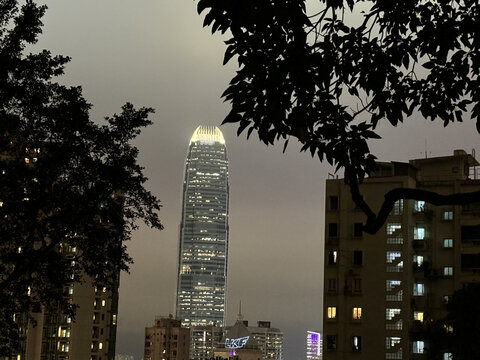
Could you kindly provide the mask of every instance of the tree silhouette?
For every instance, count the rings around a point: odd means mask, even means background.
[[[238,135],[246,129],[248,138],[254,130],[266,145],[283,140],[285,149],[290,138],[296,138],[303,145],[301,149],[344,170],[345,181],[350,187],[353,200],[367,216],[364,231],[375,234],[383,225],[396,200],[401,198],[422,200],[436,205],[463,204],[480,201],[480,192],[443,196],[433,192],[399,188],[387,193],[379,213],[375,214],[362,197],[358,186],[374,168],[376,157],[369,151],[368,140],[380,137],[375,131],[377,123],[386,120],[395,127],[416,110],[427,119],[443,121],[444,125],[462,120],[465,113],[470,113],[480,132],[480,34],[480,6],[476,0],[410,0],[392,1],[318,0],[309,2],[311,10],[307,11],[306,0],[198,0],[198,13],[205,12],[204,26],[211,26],[212,32],[230,33],[223,63],[236,59],[239,68],[222,97],[231,103],[231,110],[222,123],[238,123]]]
[[[0,354],[7,355],[17,345],[18,335],[14,315],[36,312],[44,306],[60,306],[65,313],[73,316],[75,308],[62,293],[64,284],[73,280],[80,282],[89,276],[97,286],[112,287],[119,270],[127,270],[132,259],[128,256],[124,242],[131,238],[132,231],[137,228],[136,220],[140,219],[153,228],[163,229],[158,217],[159,201],[143,187],[146,179],[137,163],[138,149],[131,144],[142,128],[150,124],[149,115],[154,111],[149,108],[136,109],[130,104],[123,105],[120,113],[107,118],[101,123],[95,123],[89,116],[90,106],[83,97],[80,87],[69,87],[58,84],[55,79],[62,74],[69,57],[51,55],[47,50],[33,54],[27,52],[29,44],[35,44],[42,25],[41,20],[46,8],[29,0],[21,7],[16,0],[3,0],[0,5],[0,260]]]

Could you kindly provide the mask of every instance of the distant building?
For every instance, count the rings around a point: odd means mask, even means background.
[[[480,204],[462,205],[431,206],[423,201],[397,200],[383,227],[374,235],[361,233],[365,215],[356,207],[351,198],[350,191],[342,179],[333,179],[326,182],[324,314],[324,359],[426,359],[428,343],[424,335],[426,324],[431,320],[436,320],[446,316],[446,306],[453,292],[466,283],[480,282]],[[452,156],[429,158],[412,160],[408,163],[379,163],[377,168],[360,187],[361,193],[373,209],[379,209],[387,191],[400,187],[433,191],[443,194],[479,191],[480,180],[476,179],[476,168],[479,164],[473,157],[462,150],[456,150]],[[451,359],[451,353],[444,352],[441,359]]]
[[[214,349],[219,346],[223,338],[224,328],[222,327],[210,325],[211,326],[194,326],[190,328],[190,334],[191,338],[190,343],[190,358],[196,360],[207,360],[211,359],[214,355]]]
[[[134,356],[133,355],[121,354],[116,354],[115,356],[115,360],[135,360]]]
[[[181,327],[181,321],[171,317],[156,317],[154,325],[150,327],[145,328],[144,360],[189,360],[190,338],[190,329]]]
[[[322,337],[320,332],[311,331],[307,331],[307,344],[306,359],[309,360],[321,360],[322,358]]]
[[[199,126],[195,131],[190,141],[185,166],[185,175],[183,187],[182,215],[180,227],[180,239],[178,265],[178,276],[176,306],[176,317],[182,320],[182,325],[189,327],[214,326],[223,327],[224,323],[226,303],[226,294],[229,226],[228,222],[229,200],[228,163],[225,142],[223,135],[217,127],[209,126]]]
[[[264,360],[264,352],[257,341],[247,327],[242,315],[238,314],[236,323],[232,326],[226,328],[222,341],[214,351],[214,358],[217,360]]]
[[[263,354],[263,359],[283,360],[283,332],[277,328],[271,328],[271,321],[258,321],[256,326],[247,326],[248,331],[249,331],[258,344]]]

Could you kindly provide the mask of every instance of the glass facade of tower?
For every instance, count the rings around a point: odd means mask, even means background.
[[[217,127],[201,126],[196,129],[190,141],[186,160],[183,190],[182,216],[180,230],[179,260],[176,307],[177,318],[182,319],[182,326],[194,326],[209,325],[224,326],[224,322],[226,302],[226,291],[228,248],[228,205],[229,201],[228,164],[225,142],[222,133]]]

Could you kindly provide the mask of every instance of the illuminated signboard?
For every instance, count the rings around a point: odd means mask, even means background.
[[[243,347],[247,342],[249,338],[249,336],[247,336],[243,337],[234,339],[226,338],[225,345],[225,347],[231,349],[235,349]]]

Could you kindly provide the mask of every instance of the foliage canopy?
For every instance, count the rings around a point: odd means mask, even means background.
[[[28,0],[21,8],[16,0],[3,0],[0,5],[0,244],[0,353],[6,354],[16,346],[16,326],[12,314],[40,311],[42,306],[60,306],[66,314],[73,315],[75,307],[63,293],[63,286],[74,279],[80,283],[90,276],[98,286],[111,286],[120,270],[127,270],[132,260],[127,254],[124,242],[129,239],[138,219],[157,229],[162,228],[158,215],[159,201],[143,187],[146,179],[137,161],[138,151],[131,141],[140,133],[140,129],[150,124],[149,115],[154,111],[149,108],[136,109],[130,104],[125,104],[120,113],[106,118],[102,124],[95,123],[89,116],[90,106],[82,96],[81,88],[62,86],[54,80],[61,75],[69,58],[64,56],[54,56],[46,50],[33,54],[27,52],[29,45],[36,43],[42,25],[41,20],[46,8]]]
[[[211,26],[212,32],[230,33],[223,63],[236,58],[239,68],[222,97],[231,103],[231,109],[223,123],[238,123],[238,135],[246,129],[248,138],[254,130],[266,145],[283,140],[285,148],[290,138],[296,138],[303,144],[302,149],[344,171],[346,183],[350,186],[353,199],[368,217],[364,230],[372,234],[381,227],[396,200],[400,198],[413,198],[437,204],[466,202],[467,196],[443,198],[434,193],[409,191],[386,194],[385,204],[377,215],[372,211],[359,192],[359,185],[367,174],[375,168],[375,156],[369,152],[368,140],[380,137],[374,130],[379,122],[386,121],[395,126],[415,111],[419,111],[424,118],[443,121],[445,126],[454,121],[461,121],[468,112],[480,132],[480,15],[480,6],[476,0],[404,0],[398,1],[358,0],[198,0],[198,13],[205,13],[204,26]],[[480,201],[480,194],[476,193],[468,197],[469,201]]]

